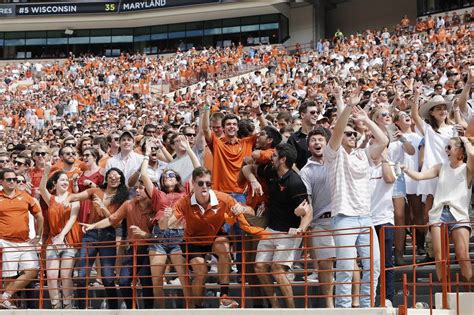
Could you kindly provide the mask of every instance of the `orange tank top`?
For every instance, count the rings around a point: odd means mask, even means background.
[[[60,233],[63,229],[69,219],[71,212],[70,207],[66,208],[61,204],[56,201],[55,196],[51,196],[49,204],[48,213],[48,219],[50,232],[50,236],[46,244],[50,244],[52,238]],[[74,246],[79,246],[82,238],[81,231],[78,221],[76,221],[71,229],[68,233],[65,238],[65,242]]]

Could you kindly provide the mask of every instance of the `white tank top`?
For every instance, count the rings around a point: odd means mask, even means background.
[[[445,205],[449,206],[452,214],[457,221],[469,221],[469,207],[471,199],[471,190],[468,186],[467,179],[467,166],[465,163],[454,169],[450,167],[449,163],[444,163],[440,169],[439,178],[434,196],[433,208],[429,212],[429,220],[430,224],[440,222],[440,218],[442,210]]]

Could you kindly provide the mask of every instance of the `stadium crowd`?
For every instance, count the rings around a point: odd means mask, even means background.
[[[243,260],[247,262],[248,283],[259,284],[251,294],[267,298],[253,300],[253,307],[281,306],[272,281],[277,281],[287,307],[295,307],[288,274],[301,257],[302,234],[310,232],[314,272],[307,279],[319,278],[327,307],[370,307],[370,280],[376,288],[380,271],[379,242],[385,242],[385,266],[404,265],[406,229],[386,229],[384,239],[374,238],[373,254],[369,254],[369,228],[380,236],[381,227],[414,224],[432,226],[416,230],[416,252],[437,263],[437,277],[441,278],[441,223],[448,223],[464,281],[472,281],[472,267],[469,257],[471,186],[474,173],[474,148],[468,136],[474,136],[473,101],[474,84],[472,15],[468,12],[462,17],[420,20],[413,26],[405,16],[393,33],[386,29],[345,36],[339,31],[332,39],[319,41],[311,49],[271,46],[192,49],[166,58],[127,53],[117,58],[94,56],[73,57],[50,64],[22,62],[0,67],[0,185],[0,240],[4,289],[0,301],[1,308],[15,308],[15,294],[36,281],[40,264],[45,263],[47,286],[52,308],[84,308],[90,271],[94,263],[106,292],[108,309],[120,308],[118,297],[122,297],[127,308],[133,308],[132,280],[136,274],[143,289],[144,308],[154,308],[153,298],[164,308],[163,278],[168,258],[175,267],[188,307],[202,307],[210,253],[218,266],[221,308],[236,308],[240,304],[229,295],[229,276],[233,262],[241,273]],[[362,270],[360,298],[351,298],[353,277],[358,278],[357,256]],[[394,271],[386,271],[387,300],[394,300]],[[235,81],[227,78],[251,66],[259,69]],[[250,256],[242,259],[242,242],[228,235],[246,237]],[[169,94],[155,93],[153,87],[168,82],[174,92]],[[40,248],[41,262],[36,251],[24,250],[33,244]],[[176,88],[193,82],[200,82],[181,91]],[[96,247],[99,242],[110,242],[113,246]],[[349,235],[343,229],[360,229]],[[120,249],[126,242],[138,244]]]

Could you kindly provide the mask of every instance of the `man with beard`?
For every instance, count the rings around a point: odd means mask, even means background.
[[[81,173],[82,173],[81,169],[76,166],[76,151],[73,147],[69,146],[65,146],[59,150],[59,154],[61,161],[62,168],[58,169],[52,170],[49,175],[51,178],[51,175],[58,171],[64,171],[67,175],[69,179],[69,183],[68,192],[73,192],[73,187],[78,184],[78,180]]]
[[[160,228],[165,229],[177,221],[182,219],[186,222],[185,231],[185,243],[182,250],[189,262],[193,271],[192,294],[194,298],[194,303],[197,308],[202,308],[202,302],[205,290],[205,284],[208,272],[208,268],[205,258],[206,254],[212,253],[218,257],[218,267],[219,281],[221,289],[220,308],[238,308],[238,303],[229,297],[229,277],[231,264],[230,257],[230,247],[229,240],[222,231],[223,223],[233,224],[238,220],[244,230],[254,234],[262,230],[250,227],[242,214],[254,214],[253,208],[243,206],[227,194],[220,192],[211,189],[211,172],[203,167],[197,167],[192,174],[192,194],[182,198],[174,205],[173,210],[165,208],[165,215],[160,222]]]
[[[312,214],[307,198],[305,185],[297,173],[292,170],[297,154],[293,146],[289,144],[279,144],[274,151],[271,164],[257,166],[257,172],[258,176],[265,179],[269,190],[268,213],[268,225],[265,231],[271,235],[258,243],[255,270],[262,284],[273,308],[279,308],[279,303],[268,269],[271,265],[272,275],[280,287],[288,308],[294,308],[293,290],[285,273],[291,268],[296,255],[296,250],[301,244],[302,238],[297,236],[306,230],[311,222]]]
[[[316,103],[311,101],[309,101],[301,104],[298,109],[302,125],[300,129],[291,135],[287,142],[297,150],[296,168],[301,169],[305,165],[309,156],[310,156],[306,139],[309,132],[316,126],[320,112]]]

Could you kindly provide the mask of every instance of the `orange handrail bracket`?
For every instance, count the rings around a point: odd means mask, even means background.
[[[380,271],[381,269],[380,276],[380,303],[381,307],[385,307],[386,293],[386,284],[385,286],[386,280],[385,253],[386,248],[385,247],[385,227],[387,226],[382,226],[380,230],[380,240],[379,244],[380,248]]]
[[[40,287],[39,294],[39,309],[43,309],[44,307],[44,271],[45,273],[44,267],[46,265],[41,262],[41,253],[38,255],[40,260],[39,267],[39,278],[40,284],[39,282]]]
[[[413,290],[412,297],[412,307],[414,308],[416,304],[416,271],[417,267],[416,260],[416,228],[412,226],[411,230],[412,234],[412,252],[413,250],[412,257],[412,265],[413,263],[412,272],[412,281],[413,285],[412,292]]]
[[[89,284],[88,286],[89,280],[90,270],[91,268],[89,263],[89,259],[91,259],[89,256],[89,243],[85,242],[85,247],[86,255],[85,260],[86,258],[86,262],[85,269],[86,267],[85,278],[85,309],[88,309],[89,303]]]
[[[404,314],[407,314],[408,302],[408,291],[407,276],[405,272],[403,275],[403,292],[404,310]]]
[[[246,290],[245,286],[246,280],[246,238],[242,236],[241,235],[241,240],[242,244],[241,249],[242,247],[242,251],[241,258],[242,256],[241,267],[241,303],[240,307],[245,309],[246,299]]]
[[[434,314],[433,313],[433,288],[432,273],[430,273],[429,276],[429,288],[430,304],[430,315]]]
[[[448,291],[447,278],[446,259],[447,261],[446,252],[446,232],[445,234],[446,225],[442,223],[441,228],[441,241],[442,247],[441,252],[442,256],[441,260],[442,268],[442,280],[441,278],[442,286],[442,308],[447,310],[448,306],[448,300],[447,295]]]
[[[456,314],[458,315],[460,314],[459,299],[459,273],[456,273]]]
[[[132,309],[136,309],[136,296],[137,298],[136,289],[136,274],[137,254],[137,247],[136,240],[133,240],[132,245],[133,256],[132,259],[132,280],[131,284],[132,288]]]
[[[309,234],[305,233],[303,235],[303,250],[304,260],[305,280],[304,284],[305,296],[305,308],[308,308],[309,301],[308,300],[308,285],[307,281],[308,277],[308,263],[307,258],[308,254],[307,250],[308,246],[308,235]]]
[[[370,275],[369,279],[370,283],[370,303],[371,307],[374,307],[375,302],[374,291],[375,291],[374,284],[374,261],[373,263],[374,257],[374,250],[373,246],[374,242],[374,234],[373,232],[374,230],[371,226],[369,229],[370,245],[369,244],[370,255]]]

